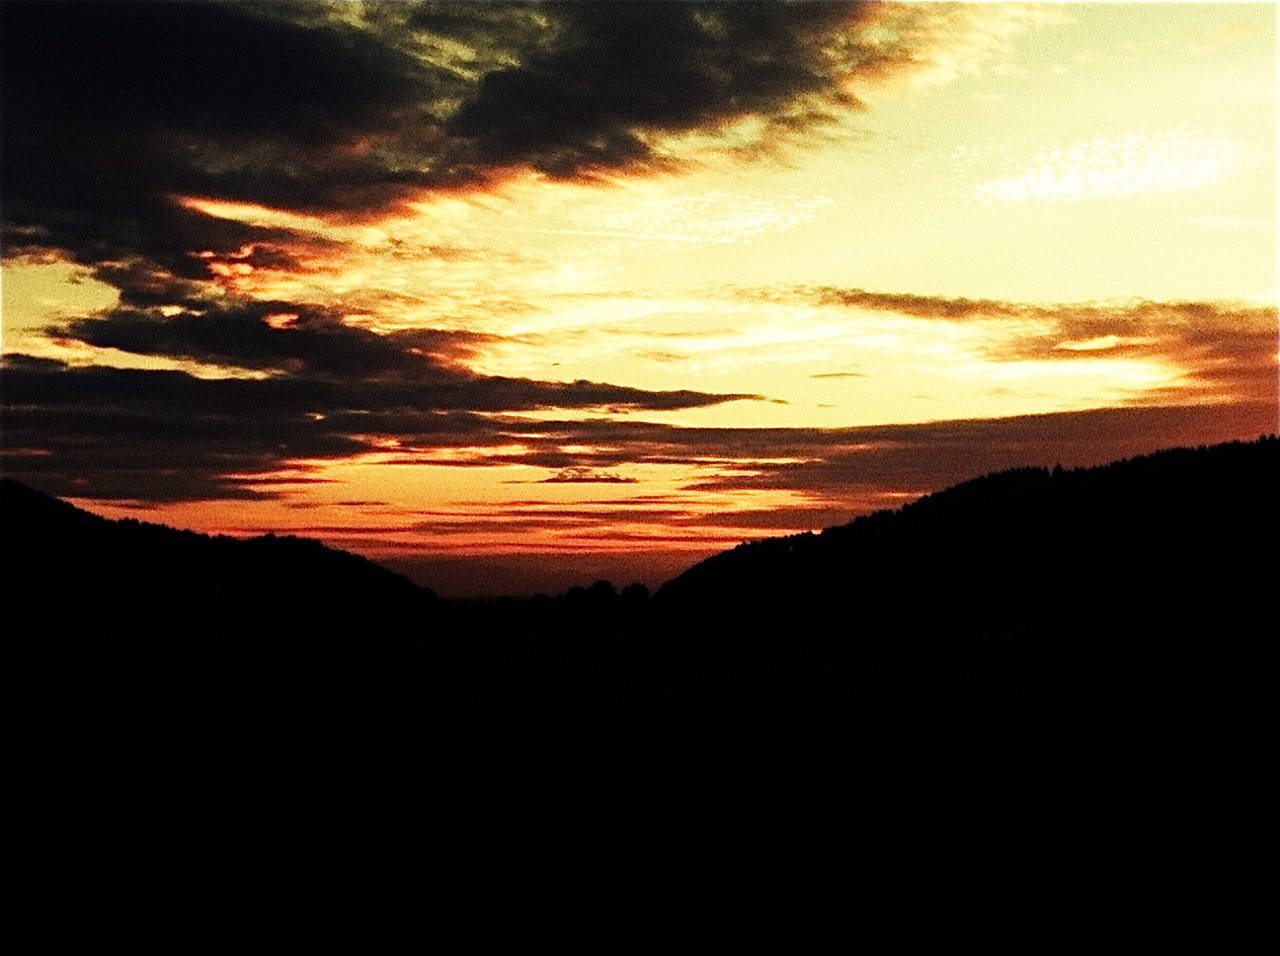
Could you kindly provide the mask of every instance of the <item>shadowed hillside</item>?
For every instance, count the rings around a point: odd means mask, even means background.
[[[426,726],[532,733],[531,718],[557,720],[583,734],[609,727],[730,727],[739,739],[854,728],[861,741],[898,739],[911,728],[931,736],[981,724],[985,733],[1024,733],[1026,727],[1093,728],[1096,736],[1158,718],[1165,734],[1198,734],[1254,697],[1236,691],[1258,665],[1271,612],[1280,479],[1280,439],[1163,452],[1090,470],[1020,469],[984,477],[823,533],[770,539],[730,550],[690,569],[652,596],[639,585],[618,590],[606,582],[528,601],[443,602],[368,561],[303,540],[273,537],[239,541],[96,517],[7,481],[2,487],[8,594],[34,612],[22,630],[24,691],[41,704],[61,700],[64,713],[132,713],[149,728],[156,712],[226,716],[230,698],[245,722],[302,714],[316,726],[408,729]]]
[[[33,610],[30,637],[154,636],[183,637],[202,634],[228,637],[283,628],[315,628],[363,622],[368,625],[421,624],[413,618],[433,596],[408,580],[356,555],[329,548],[311,539],[270,535],[249,539],[205,535],[127,519],[109,521],[7,479],[0,481],[0,513],[3,517],[7,591]]]
[[[1074,908],[1081,875],[1119,873],[1114,899],[1130,907],[1136,860],[1200,897],[1187,865],[1199,848],[1255,846],[1258,826],[1239,810],[1248,794],[1260,794],[1270,740],[1277,448],[1276,440],[1165,454],[1082,472],[1018,471],[987,477],[829,532],[744,546],[694,568],[657,594],[601,583],[537,601],[433,603],[420,614],[379,622],[373,611],[417,592],[359,559],[283,538],[241,543],[99,519],[6,484],[3,499],[11,623],[6,636],[14,784],[29,809],[14,815],[47,852],[47,833],[118,833],[132,855],[140,832],[187,851],[186,833],[263,833],[271,849],[291,826],[304,864],[332,853],[332,833],[401,850],[408,841],[454,838],[488,870],[530,834],[547,835],[531,860],[554,859],[572,826],[610,854],[621,830],[662,848],[664,866],[718,831],[731,864],[759,853],[758,833],[862,861],[869,840],[913,870],[947,857],[977,875],[1002,843],[1013,850],[1008,874],[1043,891],[1030,858],[1067,870]],[[236,851],[235,867],[257,860],[257,847]],[[493,852],[475,840],[496,832]]]
[[[1088,638],[1103,633],[1166,640],[1174,634],[1190,637],[1228,621],[1252,620],[1274,587],[1273,549],[1280,526],[1280,441],[1275,436],[1199,449],[1175,449],[1091,469],[1022,468],[982,477],[925,497],[894,512],[880,512],[825,531],[748,543],[704,561],[664,586],[657,597],[668,613],[721,621],[730,627],[805,627],[853,641],[952,643],[973,639],[996,639],[1029,632]]]

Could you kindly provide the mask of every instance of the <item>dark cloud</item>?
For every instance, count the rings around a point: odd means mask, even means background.
[[[563,176],[667,163],[662,137],[752,116],[777,133],[810,127],[857,105],[845,88],[849,76],[877,74],[887,63],[910,59],[871,29],[878,5],[854,3],[391,3],[354,5],[277,2],[7,2],[0,6],[0,127],[6,251],[56,247],[83,264],[144,259],[191,278],[207,273],[207,265],[189,256],[199,250],[231,251],[271,237],[271,230],[223,221],[173,203],[181,195],[356,217],[379,213],[424,190],[474,186],[515,166]]]
[[[617,527],[618,523],[648,525],[669,530],[672,520],[680,516],[674,512],[654,512],[638,509],[601,512],[587,509],[532,510],[503,508],[500,512],[469,513],[464,515],[448,515],[414,523],[409,530],[437,534],[453,531],[464,531],[469,534],[515,534],[544,531],[572,532],[575,539],[590,530],[600,530]]]
[[[652,144],[652,135],[708,128],[751,114],[779,123],[806,124],[818,121],[834,109],[847,109],[858,105],[839,83],[856,62],[847,45],[837,57],[832,44],[836,34],[852,29],[866,5],[823,3],[774,4],[573,2],[546,5],[548,18],[556,24],[545,43],[516,66],[484,75],[476,95],[447,123],[447,132],[464,140],[467,154],[484,164],[528,164],[552,175],[574,176],[585,170],[662,162],[663,156]],[[870,45],[862,51],[864,60],[876,58]]]
[[[801,291],[825,305],[841,305],[875,311],[886,311],[926,318],[936,318],[956,321],[971,318],[1014,317],[1021,318],[1038,316],[1044,311],[1036,306],[994,300],[924,296],[901,293],[885,293],[858,289],[822,288]]]
[[[834,502],[880,497],[886,501],[880,507],[901,503],[900,494],[922,494],[993,471],[1029,466],[1087,466],[1147,453],[1164,447],[1208,444],[1274,432],[1278,424],[1275,397],[1268,401],[1227,404],[1116,408],[992,419],[944,421],[912,425],[886,425],[777,436],[779,455],[808,455],[795,463],[748,462],[738,471],[690,484],[687,490],[784,489],[818,496]],[[740,455],[763,458],[768,436],[742,433],[719,450],[727,453],[737,444]]]
[[[1275,327],[1277,315],[1275,306],[1251,306],[1236,302],[1198,301],[1156,301],[1137,299],[1119,303],[1101,302],[1037,304],[1004,300],[943,297],[827,287],[810,288],[802,287],[795,293],[824,305],[840,305],[864,310],[890,312],[916,317],[955,321],[997,319],[1031,320],[1052,323],[1061,337],[1056,342],[1085,340],[1104,335],[1134,335],[1180,328],[1205,330],[1238,327]],[[758,294],[773,296],[778,294],[770,289]]]
[[[847,509],[825,506],[784,507],[776,509],[747,509],[708,514],[699,513],[686,502],[683,508],[655,508],[629,502],[630,507],[603,507],[598,503],[586,502],[570,507],[542,505],[524,507],[505,505],[497,515],[492,511],[437,513],[414,525],[415,530],[441,532],[450,527],[464,527],[469,532],[501,532],[545,530],[551,528],[577,529],[611,527],[621,524],[650,526],[684,534],[689,527],[749,529],[780,531],[812,530],[844,523],[852,519],[853,513]]]
[[[740,393],[716,394],[685,390],[657,392],[589,381],[558,382],[479,375],[465,366],[478,345],[494,340],[494,336],[455,330],[411,329],[381,333],[350,324],[342,310],[281,300],[226,300],[151,310],[119,308],[98,316],[74,320],[49,331],[53,337],[150,357],[191,360],[220,368],[286,374],[293,386],[315,395],[327,389],[331,397],[315,410],[330,412],[354,408],[363,414],[377,416],[382,410],[440,410],[513,411],[541,408],[578,408],[675,410],[738,400],[760,400],[760,396]]]
[[[135,258],[128,261],[108,261],[97,264],[90,272],[93,278],[119,290],[121,304],[143,308],[197,300],[205,293],[205,284],[199,281],[180,277],[167,269],[142,259]]]
[[[776,490],[798,492],[817,499],[814,506],[836,508],[853,514],[898,505],[908,498],[992,471],[1025,466],[1086,466],[1146,453],[1171,445],[1199,445],[1276,431],[1277,405],[1274,396],[1269,401],[1152,407],[1127,407],[1002,418],[829,429],[805,428],[693,428],[625,420],[491,422],[490,448],[499,448],[517,434],[527,450],[521,454],[482,456],[486,464],[518,463],[543,467],[606,470],[637,464],[677,465],[707,476],[685,486],[688,491]],[[558,450],[573,445],[573,453]]]
[[[1187,335],[1173,357],[1187,368],[1187,383],[1158,391],[1152,398],[1172,402],[1199,395],[1210,401],[1221,401],[1228,397],[1237,401],[1274,402],[1280,387],[1277,365],[1277,334],[1275,330],[1210,330]]]
[[[173,315],[159,310],[119,309],[99,317],[79,319],[50,331],[51,335],[141,355],[190,360],[239,369],[282,372],[307,378],[454,383],[476,377],[462,368],[461,360],[470,356],[474,346],[492,337],[476,333],[432,330],[409,330],[379,334],[347,323],[345,314],[332,308],[283,301],[247,301],[198,303]]]
[[[588,468],[578,467],[573,467],[560,470],[555,475],[543,480],[543,483],[589,483],[630,484],[637,483],[638,479],[605,472],[595,472]]]
[[[569,505],[529,500],[506,502],[499,508],[479,503],[460,503],[457,511],[413,514],[412,530],[440,535],[463,530],[498,537],[549,533],[565,537],[560,546],[580,549],[594,540],[654,545],[719,541],[726,544],[767,534],[813,530],[845,523],[859,515],[898,507],[922,495],[1006,467],[1091,466],[1172,446],[1193,446],[1271,432],[1277,427],[1275,402],[1223,407],[1199,406],[1096,410],[1012,418],[837,429],[699,429],[642,423],[505,421],[479,439],[494,450],[517,434],[528,447],[547,449],[568,441],[584,447],[607,439],[611,445],[577,455],[597,469],[606,462],[665,463],[706,472],[710,477],[687,485],[682,493],[587,501]],[[730,495],[737,492],[783,491],[810,503],[707,512],[707,490]],[[536,456],[477,454],[476,464],[536,464]],[[619,530],[619,525],[640,526],[653,530]]]
[[[782,507],[774,509],[750,509],[710,514],[688,519],[681,523],[710,527],[766,530],[772,532],[791,532],[820,529],[847,523],[855,516],[855,510],[841,507],[808,506],[804,507]]]
[[[96,498],[159,501],[257,497],[267,493],[237,480],[271,471],[287,460],[342,457],[366,451],[367,441],[337,432],[308,411],[324,407],[325,391],[311,383],[294,380],[199,379],[184,373],[95,367],[71,369],[55,362],[10,356],[3,366],[4,401],[2,458],[5,472],[51,493]]]
[[[689,473],[685,492],[785,491],[811,500],[806,509],[764,509],[701,519],[663,516],[668,523],[724,528],[789,530],[845,520],[987,472],[1011,467],[1096,464],[1169,446],[1204,444],[1274,431],[1278,425],[1274,386],[1256,401],[1121,408],[998,419],[842,428],[688,428],[622,417],[551,420],[520,415],[534,409],[660,409],[704,406],[743,397],[692,392],[655,392],[591,382],[560,383],[478,376],[455,363],[473,344],[465,334],[438,332],[382,335],[346,326],[333,314],[280,302],[225,305],[168,318],[130,308],[68,325],[84,341],[115,344],[145,355],[178,356],[257,369],[267,374],[256,378],[199,378],[185,372],[68,366],[52,361],[10,355],[3,368],[3,471],[51,493],[88,498],[153,501],[283,496],[292,481],[314,480],[305,463],[397,448],[396,461],[418,466],[439,462],[480,467],[514,464],[546,468],[549,482],[597,482],[621,487],[629,465],[678,465]],[[1240,353],[1234,343],[1204,336],[1205,375],[1228,375]],[[293,328],[269,324],[287,309],[297,317]],[[655,502],[675,510],[681,502],[662,497]],[[1274,339],[1258,338],[1255,348],[1274,348]],[[323,340],[332,333],[342,348]]]
[[[128,308],[71,323],[60,332],[79,341],[148,356],[181,358],[267,373],[258,377],[200,377],[184,372],[94,366],[80,367],[18,355],[7,357],[3,369],[3,470],[53,493],[108,499],[187,500],[276,494],[251,480],[300,461],[346,457],[381,448],[390,440],[410,454],[435,448],[507,442],[503,420],[490,414],[546,409],[665,410],[707,406],[754,396],[709,394],[688,390],[657,392],[588,381],[554,382],[477,375],[459,363],[478,337],[465,333],[417,330],[382,335],[343,324],[339,315],[286,302],[217,305],[172,316]],[[573,456],[559,456],[556,468],[578,465]]]
[[[172,194],[213,196],[307,208],[343,208],[384,199],[403,185],[407,175],[368,155],[360,143],[378,136],[400,137],[429,125],[410,90],[424,69],[416,61],[353,29],[332,25],[317,30],[264,15],[253,5],[225,3],[19,2],[0,6],[0,70],[4,108],[0,116],[7,245],[41,244],[69,250],[82,262],[105,261],[133,254],[165,260],[209,245],[208,235],[235,228],[173,206]]]

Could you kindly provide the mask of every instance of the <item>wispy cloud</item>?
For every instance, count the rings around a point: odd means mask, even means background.
[[[1148,131],[1131,131],[1113,138],[1097,138],[1068,145],[1038,155],[1027,168],[1014,175],[981,182],[973,187],[973,195],[983,203],[1031,202],[1062,203],[1179,191],[1219,183],[1236,173],[1250,158],[1240,142],[1230,139],[1209,137],[1194,129],[1171,129]]]
[[[806,293],[820,301],[873,312],[888,312],[959,323],[990,322],[1009,326],[1006,333],[993,336],[987,352],[995,361],[1068,361],[1112,359],[1151,360],[1178,367],[1187,380],[1181,386],[1170,386],[1165,396],[1181,392],[1184,399],[1198,397],[1214,401],[1274,399],[1277,369],[1276,338],[1280,323],[1276,307],[1233,302],[1134,301],[1111,303],[1030,304],[1005,301],[891,294],[826,288]],[[1150,402],[1152,395],[1136,400]]]

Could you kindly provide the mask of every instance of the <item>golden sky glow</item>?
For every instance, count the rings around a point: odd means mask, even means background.
[[[66,366],[277,384],[396,348],[376,381],[450,397],[395,429],[405,404],[330,407],[316,397],[304,427],[344,423],[313,452],[230,460],[209,487],[238,487],[236,495],[101,491],[71,463],[60,478],[25,463],[57,453],[34,425],[4,439],[7,473],[48,488],[108,515],[136,514],[203,531],[302,533],[376,557],[710,552],[754,536],[821,528],[1009,464],[1094,463],[1171,444],[1205,442],[1275,430],[1277,9],[1270,3],[924,4],[891,4],[860,26],[858,56],[883,48],[884,64],[849,70],[839,88],[859,101],[806,131],[794,117],[812,104],[681,128],[652,124],[642,140],[662,162],[623,163],[557,178],[531,161],[494,162],[486,175],[347,209],[173,189],[163,199],[214,236],[244,231],[245,242],[187,240],[185,275],[151,252],[74,255],[67,244],[9,241],[3,275],[4,351]],[[438,31],[410,50],[414,60],[472,85],[502,61],[504,47]],[[395,28],[353,4],[314,5],[307,29],[341,29],[395,44]],[[373,137],[347,142],[332,163],[394,150]],[[219,185],[231,177],[210,156],[201,175]],[[244,331],[241,338],[213,336],[212,317]],[[467,93],[443,93],[431,109],[456,109]],[[512,31],[540,30],[527,6]]]

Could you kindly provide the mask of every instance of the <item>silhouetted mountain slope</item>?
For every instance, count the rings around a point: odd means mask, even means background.
[[[211,536],[128,519],[110,520],[89,513],[6,478],[0,482],[0,520],[6,557],[5,590],[30,610],[32,636],[66,636],[69,628],[87,628],[118,636],[165,633],[177,637],[206,632],[226,636],[280,628],[309,628],[409,620],[432,596],[409,581],[361,557],[302,538],[269,535],[250,539]]]
[[[306,839],[349,812],[348,795],[374,796],[378,810],[355,819],[363,834],[390,794],[403,793],[432,834],[456,818],[422,809],[468,780],[498,802],[476,829],[482,832],[558,778],[560,806],[605,806],[617,825],[615,796],[658,781],[634,819],[648,819],[654,805],[685,808],[699,781],[734,781],[716,800],[686,816],[700,828],[752,793],[769,796],[732,830],[735,841],[773,814],[788,834],[827,800],[827,819],[899,839],[925,822],[977,835],[982,853],[1001,829],[1038,854],[1037,832],[1104,834],[1096,859],[1133,842],[1134,821],[1145,821],[1160,852],[1183,854],[1188,819],[1209,819],[1215,844],[1241,793],[1262,791],[1248,773],[1268,750],[1276,527],[1277,438],[1258,442],[1165,453],[1096,470],[1003,472],[818,535],[771,540],[725,553],[674,580],[658,597],[599,584],[556,600],[431,605],[425,613],[378,628],[372,612],[411,594],[407,583],[314,544],[275,538],[242,543],[97,518],[9,483],[1,488],[10,610],[6,637],[19,788],[45,782],[74,820],[89,793],[118,792],[140,807],[179,806],[220,778],[230,782],[222,804],[250,807],[309,767],[299,798],[263,815],[271,824],[336,786],[344,797]],[[1208,815],[1196,780],[1221,793],[1220,816]],[[537,813],[514,818],[536,830],[548,819]],[[908,819],[885,825],[900,806]]]
[[[95,517],[11,483],[0,487],[8,565],[5,593],[30,616],[6,634],[27,637],[17,665],[32,712],[59,713],[60,733],[77,734],[105,714],[151,733],[157,715],[180,714],[215,735],[231,720],[252,736],[264,723],[287,730],[306,718],[306,736],[327,748],[334,739],[385,739],[416,748],[420,732],[432,739],[518,739],[535,748],[558,734],[610,737],[668,727],[667,739],[755,748],[765,739],[791,750],[799,738],[867,749],[942,740],[960,749],[981,738],[1023,749],[1085,738],[1120,761],[1138,749],[1205,747],[1258,721],[1243,712],[1263,698],[1240,689],[1262,666],[1272,621],[1280,439],[1165,452],[1092,470],[1024,469],[988,476],[820,534],[766,540],[729,551],[690,569],[654,596],[600,582],[551,600],[421,604],[412,584],[361,559],[291,538],[232,540]],[[54,647],[42,637],[74,638]]]
[[[1280,526],[1280,440],[1272,436],[1206,448],[1169,450],[1100,467],[1071,470],[1023,468],[982,477],[920,499],[898,511],[877,513],[825,531],[748,543],[704,561],[664,586],[656,598],[668,611],[741,626],[817,629],[844,638],[890,642],[905,634],[942,640],[973,637],[996,638],[1023,630],[1069,632],[1084,640],[1095,633],[1176,627],[1181,631],[1246,619],[1261,608],[1274,586],[1274,548]]]

